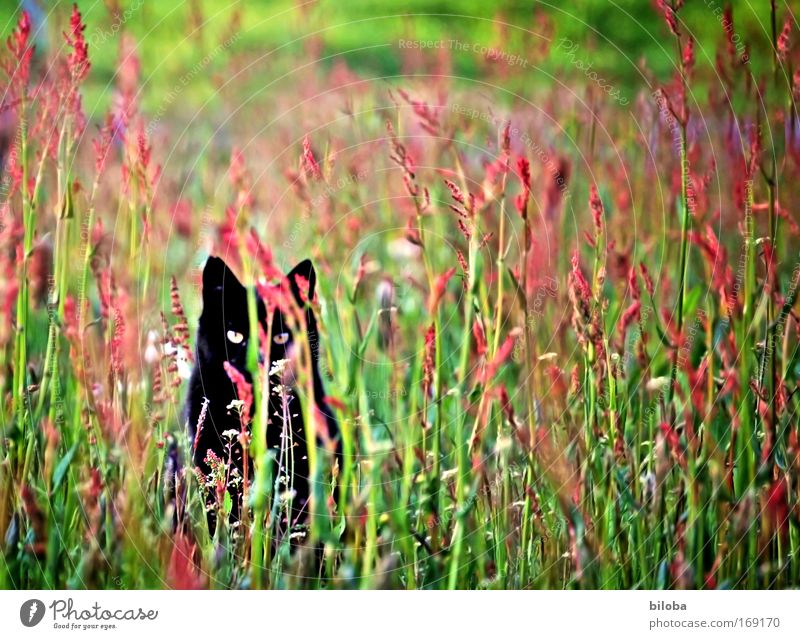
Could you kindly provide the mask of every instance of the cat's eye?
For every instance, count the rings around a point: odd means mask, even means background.
[[[241,333],[231,330],[227,330],[227,338],[230,342],[234,344],[239,344],[243,342],[244,337]]]
[[[281,345],[285,344],[289,338],[289,333],[285,332],[277,334],[272,338],[275,344]]]

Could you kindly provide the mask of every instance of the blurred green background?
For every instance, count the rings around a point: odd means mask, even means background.
[[[191,76],[176,107],[213,100],[219,86],[241,71],[236,83],[257,86],[291,73],[314,60],[324,69],[344,60],[350,69],[369,79],[447,72],[462,79],[480,79],[488,62],[471,47],[497,48],[506,56],[518,56],[525,64],[507,64],[510,71],[506,88],[516,92],[545,88],[556,79],[566,82],[582,73],[573,62],[578,59],[609,81],[634,92],[646,85],[645,77],[667,78],[674,58],[673,44],[653,2],[646,0],[586,0],[574,3],[413,0],[398,2],[321,0],[310,2],[282,0],[181,0],[171,3],[152,0],[78,0],[85,19],[93,70],[84,94],[88,113],[101,113],[110,96],[118,64],[121,33],[130,34],[137,44],[144,87],[140,99],[145,108],[155,108],[180,78]],[[16,22],[21,5],[33,14],[39,52],[62,45],[61,32],[67,24],[71,2],[0,0],[0,21],[4,40]],[[715,51],[724,38],[720,17],[725,3],[721,0],[689,0],[680,15],[699,43],[697,54],[699,64],[712,68]],[[769,46],[769,0],[735,3],[735,32],[755,53]],[[466,50],[451,47],[446,56],[435,50],[403,52],[400,40],[458,41]],[[564,38],[579,45],[569,64],[563,47],[557,45]],[[785,1],[780,3],[779,17],[789,8]]]

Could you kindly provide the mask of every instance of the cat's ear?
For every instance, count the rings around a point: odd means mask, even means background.
[[[235,275],[221,258],[214,256],[210,256],[206,262],[203,272],[203,296],[204,300],[220,299],[224,290],[232,291],[242,289],[243,287]]]
[[[288,280],[293,294],[300,305],[303,306],[314,298],[316,282],[316,275],[314,267],[311,261],[307,259],[297,264],[287,275]]]

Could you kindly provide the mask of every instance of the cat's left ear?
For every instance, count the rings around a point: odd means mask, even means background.
[[[316,280],[316,275],[314,267],[311,261],[307,259],[297,264],[287,275],[292,292],[298,303],[302,306],[313,300],[315,292]]]

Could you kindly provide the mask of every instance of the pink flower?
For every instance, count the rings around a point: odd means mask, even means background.
[[[687,76],[691,75],[695,63],[694,46],[694,40],[690,35],[682,51],[682,63]]]
[[[67,57],[68,66],[73,82],[77,84],[84,80],[87,75],[90,68],[90,63],[88,57],[88,45],[85,40],[83,33],[86,27],[82,22],[82,16],[78,9],[77,4],[73,4],[72,13],[70,19],[70,33],[64,33],[64,37],[68,45],[72,47],[72,51]]]
[[[7,41],[7,47],[11,55],[11,60],[3,62],[3,68],[11,83],[16,89],[14,97],[18,100],[23,98],[28,84],[31,61],[35,47],[29,43],[31,28],[30,16],[27,11],[22,11],[17,27],[11,34]]]
[[[279,269],[274,265],[273,256],[270,247],[262,243],[255,229],[251,229],[245,240],[246,248],[249,254],[255,258],[261,269],[261,275],[267,280],[280,280],[283,276]]]
[[[602,201],[599,196],[596,185],[592,184],[590,188],[590,195],[589,202],[592,213],[596,231],[596,235],[600,235],[602,231],[604,210]]]
[[[313,153],[308,136],[306,135],[303,140],[303,161],[306,173],[311,175],[314,179],[319,180],[323,179],[321,168]]]
[[[513,328],[502,344],[498,349],[494,357],[486,366],[481,377],[484,384],[488,384],[493,379],[501,365],[506,361],[511,354],[517,339],[521,333],[521,328]]]
[[[472,330],[476,345],[476,348],[478,356],[482,356],[486,354],[488,347],[486,338],[482,323],[476,319],[473,324]]]
[[[640,316],[641,302],[636,299],[623,313],[618,324],[618,329],[624,338],[624,336],[629,326],[633,323],[639,320]]]
[[[790,37],[791,29],[791,16],[787,16],[781,32],[778,38],[776,45],[777,56],[780,61],[785,63],[791,47]]]
[[[447,285],[449,281],[456,272],[456,268],[452,267],[436,278],[433,288],[430,293],[428,304],[428,308],[431,315],[435,315],[442,298],[445,294]]]
[[[244,375],[226,360],[223,364],[225,371],[231,381],[235,386],[237,398],[242,404],[242,408],[239,414],[243,426],[250,422],[251,416],[251,412],[253,400],[252,385],[246,379]]]
[[[682,3],[676,3],[675,8],[674,8],[664,0],[656,0],[657,8],[661,11],[666,22],[672,34],[678,37],[680,34],[678,28],[676,12]]]

